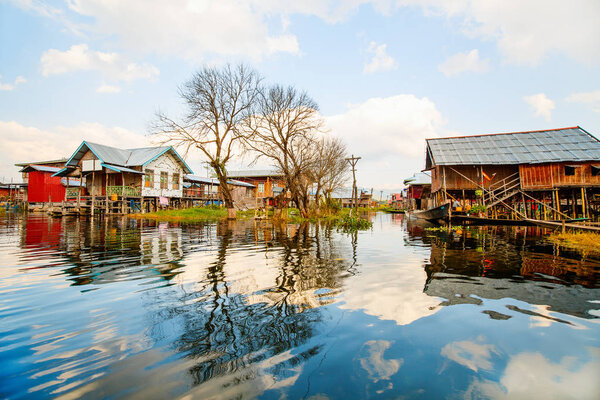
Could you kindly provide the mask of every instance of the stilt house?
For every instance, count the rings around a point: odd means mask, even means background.
[[[598,220],[600,209],[600,141],[582,128],[578,126],[560,129],[428,139],[426,154],[426,169],[431,170],[432,182],[431,190],[434,205],[456,200],[466,207],[476,204],[484,206],[489,217],[498,218],[574,219],[579,218]]]
[[[420,172],[414,174],[412,177],[408,178],[403,181],[404,185],[407,186],[406,191],[406,195],[403,200],[404,202],[401,207],[408,210],[423,210],[431,207],[431,200],[430,198],[432,190],[432,176],[428,173]]]
[[[111,213],[143,212],[153,210],[159,207],[179,206],[183,195],[182,179],[185,174],[189,174],[193,172],[173,147],[154,147],[130,149],[122,149],[84,141],[67,161],[64,168],[53,176],[85,179],[85,204],[89,207]],[[77,194],[78,204],[81,200],[82,191]]]
[[[208,204],[223,204],[223,199],[221,193],[219,180],[215,178],[208,178],[191,175],[184,175],[184,183],[183,196],[186,206]],[[237,180],[228,180],[229,188],[232,195],[235,206],[241,208],[251,208],[255,202],[255,186],[249,183]]]

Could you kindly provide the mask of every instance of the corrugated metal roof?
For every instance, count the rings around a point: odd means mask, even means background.
[[[55,167],[50,167],[42,165],[29,165],[27,166],[18,172],[30,172],[34,170],[37,171],[46,172],[50,172],[54,173],[58,172],[61,168]]]
[[[84,141],[68,161],[67,165],[71,166],[76,165],[81,158],[86,153],[88,149],[103,162],[108,164],[125,167],[141,166],[151,161],[167,151],[172,151],[175,157],[179,159],[187,172],[191,173],[192,171],[182,158],[173,148],[168,146],[158,147],[152,147],[129,149],[122,149],[90,142]]]
[[[404,185],[431,185],[431,177],[429,174],[422,172],[417,172],[419,173],[415,173],[412,177],[408,178],[403,181]]]
[[[113,165],[105,163],[102,163],[101,165],[106,168],[110,169],[114,171],[120,172],[124,172],[140,174],[144,174],[143,172],[124,167],[120,166]]]
[[[253,188],[255,187],[255,185],[237,180],[232,179],[227,181],[229,182],[227,183],[232,184],[238,186],[248,187]],[[273,188],[273,190],[274,192],[276,188]]]
[[[69,160],[66,158],[60,158],[62,159],[51,160],[37,161],[31,162],[19,163],[13,164],[16,166],[25,167],[32,164],[36,165],[55,164],[59,164],[67,162]]]
[[[192,175],[184,175],[184,181],[187,181],[197,183],[201,183],[215,185],[219,185],[218,179],[214,178],[209,178]],[[227,182],[232,185],[255,188],[255,186],[249,183],[231,179]]]
[[[436,165],[482,165],[493,164],[500,165],[531,164],[551,162],[568,162],[600,160],[600,141],[580,127],[538,131],[494,134],[446,138],[427,139],[427,157],[426,168],[430,168]]]
[[[206,184],[219,185],[219,181],[215,178],[209,178],[203,177],[187,174],[188,175],[184,175],[184,181],[186,180],[191,182],[202,183]]]
[[[233,178],[240,178],[261,177],[278,177],[283,175],[273,170],[240,170],[238,171],[228,171],[227,173],[228,177]]]

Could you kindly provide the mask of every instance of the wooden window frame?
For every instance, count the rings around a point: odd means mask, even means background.
[[[150,169],[146,169],[145,171],[144,180],[144,187],[153,188],[154,186],[154,170]]]
[[[179,183],[180,178],[180,174],[178,173],[173,173],[172,178],[172,189],[175,190],[179,190],[179,189],[180,181]]]
[[[160,189],[168,189],[168,172],[164,171],[161,171],[160,174]]]

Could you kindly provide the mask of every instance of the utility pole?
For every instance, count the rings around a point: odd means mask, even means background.
[[[356,157],[352,154],[353,155],[349,158],[345,158],[346,161],[348,161],[352,168],[353,180],[353,187],[352,192],[353,200],[353,204],[355,212],[355,216],[359,215],[358,214],[358,202],[357,195],[356,178],[356,174],[355,176],[356,171],[355,167],[357,163],[361,158],[362,157]]]

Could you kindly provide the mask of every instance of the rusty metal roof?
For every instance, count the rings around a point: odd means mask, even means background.
[[[444,138],[427,139],[426,170],[437,165],[487,165],[491,164],[502,165],[534,164],[538,163],[590,161],[600,160],[600,141],[578,126],[574,127],[549,130],[481,135]]]

